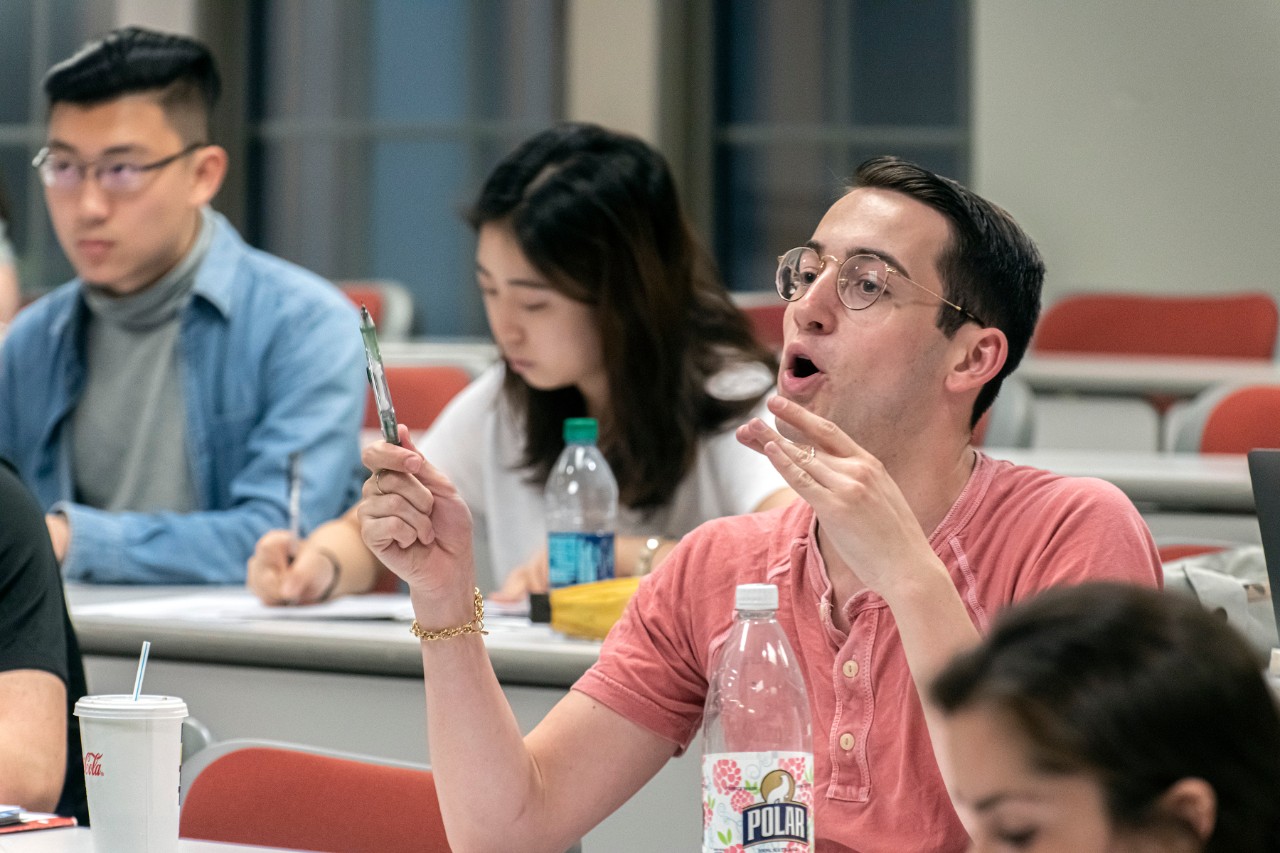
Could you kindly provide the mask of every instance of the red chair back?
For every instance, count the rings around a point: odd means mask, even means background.
[[[471,382],[471,373],[458,365],[445,364],[441,365],[388,365],[385,370],[388,385],[396,411],[398,421],[416,432],[428,428],[449,401]],[[371,391],[367,399],[364,427],[377,430],[380,423]]]
[[[1280,314],[1275,299],[1267,293],[1244,293],[1203,296],[1165,296],[1097,293],[1068,296],[1047,308],[1040,321],[1031,347],[1037,352],[1074,352],[1078,353],[1270,359],[1275,351]]]
[[[1200,452],[1244,454],[1255,448],[1280,448],[1280,385],[1253,385],[1237,388],[1219,400],[1206,417],[1200,440]]]
[[[434,777],[429,770],[386,765],[282,747],[248,746],[220,755],[200,771],[187,789],[180,817],[180,836],[191,839],[311,851],[341,851],[345,853],[448,853],[449,848],[438,803]]]
[[[1218,544],[1187,543],[1175,543],[1157,546],[1161,562],[1165,563],[1194,556],[1220,552],[1229,546]]]
[[[779,298],[770,303],[741,305],[741,309],[748,319],[754,336],[757,341],[775,353],[782,349],[784,340],[784,316],[787,303]]]

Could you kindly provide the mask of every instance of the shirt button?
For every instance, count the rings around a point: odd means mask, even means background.
[[[846,751],[852,750],[855,742],[854,736],[850,733],[846,732],[841,735],[839,743],[842,749]]]
[[[854,660],[850,659],[843,664],[843,674],[849,678],[854,678],[857,674],[859,670],[858,663]]]

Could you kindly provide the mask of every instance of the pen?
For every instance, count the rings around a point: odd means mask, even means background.
[[[288,500],[290,547],[290,557],[294,556],[301,537],[301,473],[300,469],[301,455],[299,451],[290,453],[288,461]]]
[[[399,445],[395,412],[387,382],[373,322],[367,308],[361,303],[361,320],[360,329],[364,345],[368,376],[372,388],[384,438],[389,443]]]

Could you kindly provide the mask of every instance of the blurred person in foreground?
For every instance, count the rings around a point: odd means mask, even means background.
[[[66,608],[61,579],[40,508],[9,465],[0,458],[0,803],[17,804],[28,810],[52,812],[75,817],[83,824],[88,822],[78,722],[72,714],[76,701],[87,693],[80,651]]]
[[[333,517],[350,504],[356,485],[358,438],[366,391],[355,309],[333,285],[294,265],[247,246],[226,219],[208,207],[226,174],[227,154],[210,140],[210,123],[221,82],[208,48],[192,39],[130,27],[113,31],[52,68],[43,80],[49,107],[46,145],[35,158],[54,229],[78,276],[24,310],[11,327],[0,355],[0,454],[11,458],[44,509],[56,556],[67,580],[109,583],[240,583],[257,537],[287,520],[287,465],[291,453],[301,452],[303,525],[310,527]]]
[[[1270,853],[1280,849],[1280,715],[1250,647],[1221,618],[1183,596],[1112,584],[1090,584],[1070,589],[1051,590],[1003,614],[980,646],[952,661],[932,685],[932,700],[943,711],[953,793],[979,851],[1017,850],[1070,853]]]
[[[478,636],[470,515],[454,484],[412,446],[376,442],[362,452],[370,471],[358,512],[365,542],[408,586],[422,642],[430,751],[451,843],[463,849],[562,850],[625,801],[672,757],[692,745],[701,722],[711,661],[733,618],[735,586],[749,582],[773,583],[779,588],[778,619],[801,660],[814,722],[816,847],[821,851],[961,851],[970,843],[945,788],[950,769],[935,746],[941,719],[919,701],[936,674],[958,652],[975,645],[998,609],[1047,587],[1103,578],[1156,586],[1161,568],[1151,535],[1133,505],[1115,486],[1098,480],[1064,477],[988,457],[971,445],[972,429],[1026,350],[1038,313],[1044,266],[1034,245],[1007,213],[952,181],[888,156],[867,161],[802,246],[781,253],[775,282],[787,305],[778,395],[769,401],[778,429],[756,418],[738,430],[738,439],[767,458],[801,498],[782,510],[711,521],[683,539],[659,570],[642,582],[592,668],[528,736],[523,738]]]
[[[456,396],[420,439],[421,449],[448,475],[485,531],[483,545],[491,564],[479,583],[509,601],[548,587],[543,487],[564,445],[563,421],[571,417],[594,417],[600,425],[600,445],[621,487],[614,564],[618,575],[641,574],[660,564],[679,539],[706,520],[779,506],[795,497],[770,464],[735,441],[734,428],[766,413],[776,361],[754,338],[682,211],[673,178],[663,156],[640,139],[588,124],[565,123],[532,136],[502,160],[487,178],[467,219],[476,232],[475,279],[502,360]],[[289,531],[274,531],[261,538],[248,566],[248,584],[266,603],[306,603],[373,588],[383,568],[361,539],[355,510],[315,531],[291,558]]]

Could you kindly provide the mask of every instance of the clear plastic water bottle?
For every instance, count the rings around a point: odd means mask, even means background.
[[[614,574],[614,535],[617,514],[618,492],[617,483],[603,455],[596,445],[597,423],[593,418],[569,418],[564,423],[565,447],[547,481],[544,493],[548,538],[549,580],[551,588],[612,578]]]
[[[736,620],[713,665],[703,721],[702,749],[703,853],[749,850],[753,853],[799,853],[813,850],[813,765],[812,722],[804,680],[788,640],[775,617],[779,594],[773,584],[744,584],[736,587]]]

